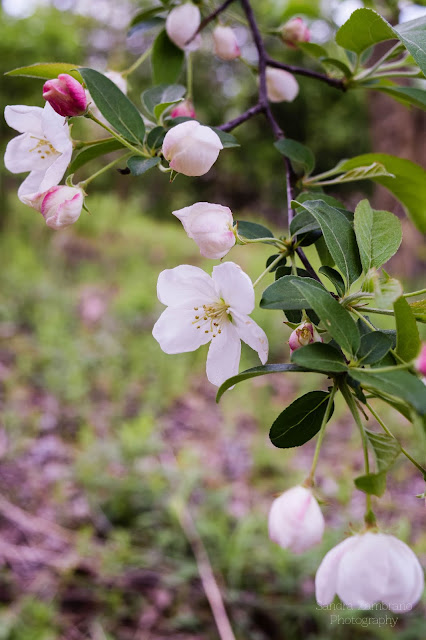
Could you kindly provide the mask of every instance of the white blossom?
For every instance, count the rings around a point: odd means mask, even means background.
[[[192,120],[177,125],[171,128],[167,133],[164,139],[162,149],[163,155],[169,162],[172,169],[179,173],[189,176],[201,176],[208,172],[216,160],[223,146],[218,135],[211,128],[201,125],[197,120]]]
[[[217,259],[223,258],[235,244],[236,240],[233,228],[233,217],[230,209],[219,204],[213,204],[205,202],[199,202],[189,206],[172,212],[182,223],[185,230],[189,237],[195,241],[199,247],[201,255],[208,258]]]

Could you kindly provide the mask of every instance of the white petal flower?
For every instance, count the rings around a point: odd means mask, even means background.
[[[202,125],[195,120],[184,122],[175,126],[168,131],[164,139],[162,149],[163,155],[169,162],[172,169],[179,173],[189,176],[201,176],[208,172],[216,160],[223,146],[218,135],[211,128]]]
[[[266,361],[268,354],[268,341],[264,332],[248,315],[254,309],[254,291],[250,278],[235,263],[227,262],[214,267],[212,277],[208,276],[202,269],[189,265],[182,265],[172,269],[163,271],[159,276],[157,290],[159,300],[168,306],[154,326],[153,335],[164,352],[171,354],[193,351],[202,345],[211,341],[207,361],[207,376],[210,382],[219,386],[228,378],[238,373],[241,350],[241,339],[257,352],[263,365]]]
[[[269,514],[268,525],[270,539],[285,549],[290,549],[293,553],[298,554],[303,552],[320,542],[324,531],[324,519],[319,505],[309,489],[299,485],[286,491],[273,501]]]
[[[297,81],[292,74],[284,70],[270,67],[268,67],[266,71],[266,79],[268,99],[272,102],[283,102],[281,101],[292,102],[297,97],[299,90],[299,86]]]
[[[21,105],[6,106],[5,111],[5,119],[8,125],[16,130],[21,134],[10,141],[7,146],[4,160],[6,168],[13,173],[31,172],[18,189],[18,197],[22,200],[24,196],[28,196],[46,191],[60,182],[70,162],[73,148],[68,125],[65,119],[54,111],[48,102],[44,108]]]
[[[201,44],[201,36],[198,34],[188,45],[187,43],[197,30],[200,25],[201,19],[200,9],[191,2],[187,2],[172,9],[168,15],[166,21],[166,31],[168,36],[173,43],[180,48],[187,51],[193,51],[199,48]]]
[[[189,237],[195,241],[199,247],[201,255],[208,258],[217,259],[224,257],[235,244],[236,240],[233,228],[233,217],[230,209],[221,205],[204,202],[199,202],[189,206],[172,212],[182,223],[185,230]]]
[[[422,568],[414,552],[404,543],[394,536],[380,533],[367,532],[347,539],[326,554],[317,572],[316,579],[316,597],[319,605],[324,606],[330,604],[336,593],[347,606],[367,609],[380,602],[393,611],[402,613],[410,610],[420,599],[424,586],[424,577]]]
[[[239,48],[234,30],[231,27],[219,25],[213,30],[213,37],[215,50],[215,54],[220,58],[224,60],[233,60],[241,55],[241,52]]]

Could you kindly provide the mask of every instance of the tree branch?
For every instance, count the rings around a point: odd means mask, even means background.
[[[259,113],[264,111],[264,107],[259,102],[251,107],[239,116],[234,119],[227,122],[221,125],[217,128],[225,132],[228,132],[245,122],[255,115]]]
[[[190,44],[199,33],[212,21],[220,14],[227,9],[227,7],[235,0],[225,0],[217,9],[203,19],[200,24],[198,28],[194,33],[185,43],[185,45]]]
[[[330,86],[343,91],[346,91],[346,86],[343,80],[329,77],[328,75],[320,73],[304,68],[286,64],[276,60],[266,55],[266,65],[272,67],[287,71],[296,75],[300,75],[312,78],[324,82]]]

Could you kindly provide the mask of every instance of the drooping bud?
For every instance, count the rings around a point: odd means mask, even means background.
[[[191,2],[188,2],[172,9],[168,15],[166,21],[166,32],[171,41],[178,47],[187,51],[192,51],[198,49],[201,43],[201,36],[198,34],[191,42],[187,43],[194,35],[200,25],[201,17],[199,8]]]
[[[312,547],[321,541],[324,531],[324,519],[318,503],[310,490],[301,486],[296,486],[286,491],[273,501],[269,514],[268,526],[270,539],[275,542],[283,548],[291,550],[294,554],[299,554]]]
[[[204,202],[199,202],[188,207],[172,212],[182,223],[185,230],[189,237],[194,240],[200,249],[200,254],[207,258],[218,259],[224,257],[235,244],[236,240],[233,228],[233,217],[230,209],[221,205]]]
[[[294,100],[298,94],[299,90],[299,86],[296,80],[292,74],[284,70],[270,67],[266,68],[266,79],[268,99],[272,102],[281,102],[283,101],[290,102]]]
[[[304,322],[291,333],[288,343],[292,352],[302,347],[315,342],[323,342],[323,340],[311,322]]]
[[[53,229],[57,230],[70,225],[76,222],[80,216],[84,200],[84,193],[82,189],[78,187],[71,187],[63,185],[53,187],[46,192],[36,194],[31,197],[23,198],[24,202],[41,213],[45,219],[47,226]]]
[[[421,349],[420,353],[415,362],[415,366],[417,370],[422,376],[426,377],[426,343],[423,343]]]
[[[60,74],[57,79],[48,80],[43,87],[43,97],[60,116],[67,117],[80,116],[86,111],[87,103],[86,93],[82,85],[74,78],[68,74]]]
[[[281,37],[285,44],[293,48],[296,48],[298,42],[310,42],[310,31],[303,19],[299,17],[290,19],[287,23],[286,22],[283,26],[281,30]]]
[[[328,606],[337,594],[346,606],[351,608],[370,609],[377,603],[382,603],[392,611],[403,613],[410,611],[420,599],[424,586],[424,577],[421,565],[415,554],[405,543],[393,536],[377,532],[368,531],[348,538],[329,551],[324,558],[316,574],[316,599],[320,606]]]
[[[201,176],[208,172],[216,160],[223,146],[219,137],[212,129],[206,126],[202,126],[198,121],[192,120],[177,125],[168,131],[164,139],[162,149],[164,157],[168,160],[172,169],[179,173],[189,176]]]
[[[239,48],[234,30],[231,27],[218,25],[213,32],[213,36],[215,52],[216,55],[223,60],[229,61],[239,57],[241,54],[240,48]]]
[[[196,115],[193,103],[189,100],[183,100],[175,106],[172,110],[170,115],[172,118],[183,117],[195,118]]]

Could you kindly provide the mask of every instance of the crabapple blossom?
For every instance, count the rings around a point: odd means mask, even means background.
[[[315,342],[323,342],[323,340],[311,322],[304,322],[295,329],[291,334],[288,342],[290,347],[291,352],[302,347]]]
[[[302,42],[309,42],[310,38],[310,31],[303,19],[300,17],[296,17],[291,19],[282,26],[281,33],[281,38],[289,47],[296,48],[297,43]]]
[[[48,80],[43,87],[43,97],[59,115],[66,117],[79,116],[85,112],[87,105],[86,93],[80,82],[68,74],[60,74],[57,79]]]
[[[415,362],[415,366],[417,370],[422,376],[426,376],[426,343],[423,343],[421,348],[420,353]]]
[[[64,185],[55,186],[43,193],[39,193],[29,197],[22,197],[24,203],[32,207],[41,213],[45,219],[47,226],[53,229],[57,230],[70,225],[77,221],[81,213],[84,201],[84,191],[78,187],[72,187]]]
[[[206,126],[201,125],[198,121],[192,120],[177,125],[169,130],[165,136],[162,148],[163,155],[169,162],[172,169],[179,173],[189,176],[201,176],[208,172],[216,160],[223,146],[219,137],[213,130]]]
[[[195,241],[199,247],[201,255],[207,258],[218,259],[223,258],[235,244],[236,240],[233,228],[233,217],[230,209],[221,205],[204,202],[199,202],[189,206],[172,212],[182,223],[185,230],[189,237]]]
[[[268,67],[266,71],[266,79],[268,99],[272,102],[280,102],[284,101],[291,102],[297,97],[299,90],[299,86],[296,80],[292,74],[284,70],[270,67]]]
[[[13,173],[30,172],[19,188],[18,196],[22,201],[24,196],[29,196],[45,192],[60,182],[70,162],[73,148],[68,125],[64,117],[55,112],[50,104],[46,103],[44,108],[21,105],[5,106],[5,119],[8,125],[17,130],[20,134],[9,142],[6,149],[4,160],[6,168]]]
[[[199,48],[201,41],[201,36],[198,34],[188,45],[187,43],[195,33],[200,25],[201,17],[199,8],[191,2],[188,2],[172,9],[168,15],[166,21],[166,32],[171,41],[178,47],[187,51],[193,51]]]
[[[273,501],[269,514],[268,526],[270,539],[283,548],[288,549],[297,554],[304,552],[321,541],[324,531],[324,519],[318,503],[312,494],[311,490],[300,485],[286,491]]]
[[[344,540],[326,554],[316,574],[316,598],[320,606],[329,605],[337,594],[346,606],[367,609],[380,602],[387,606],[390,610],[402,612],[410,610],[420,599],[424,586],[424,577],[422,568],[414,552],[402,541],[391,535],[368,531]]]
[[[266,362],[268,354],[268,341],[264,331],[248,316],[254,309],[255,299],[253,285],[248,275],[234,262],[226,262],[213,268],[211,277],[200,268],[189,265],[183,265],[161,272],[158,279],[157,290],[159,301],[168,306],[153,327],[153,335],[165,353],[174,354],[193,351],[211,341],[207,358],[207,377],[214,385],[219,386],[228,378],[238,373],[242,340],[257,352],[262,363]]]
[[[239,57],[241,53],[240,48],[239,48],[234,30],[231,27],[219,25],[213,30],[213,36],[215,52],[216,55],[223,60],[229,61]]]
[[[172,110],[170,115],[172,118],[183,117],[195,118],[196,115],[193,103],[189,100],[183,100],[175,106]]]

